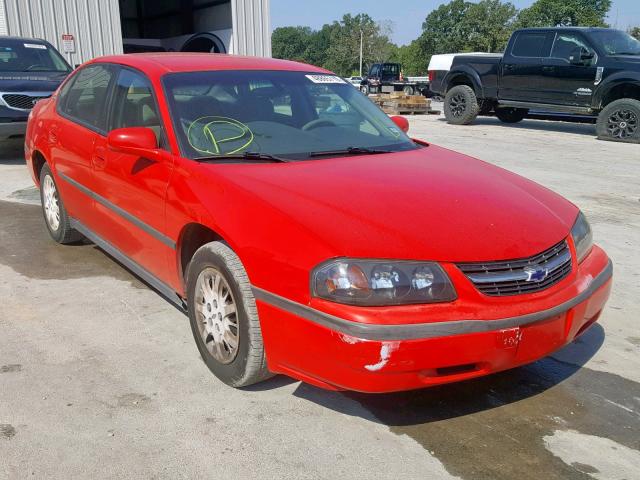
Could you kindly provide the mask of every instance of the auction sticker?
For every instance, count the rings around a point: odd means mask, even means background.
[[[314,83],[319,84],[342,84],[346,83],[344,80],[337,76],[333,75],[306,75],[306,77]]]
[[[25,48],[40,49],[47,49],[46,45],[38,44],[25,43],[23,44]]]

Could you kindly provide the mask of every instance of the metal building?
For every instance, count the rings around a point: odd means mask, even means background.
[[[193,51],[218,52],[244,55],[271,56],[269,0],[0,0],[0,35],[7,35],[42,38],[53,44],[73,66],[97,56],[121,53],[148,51]]]

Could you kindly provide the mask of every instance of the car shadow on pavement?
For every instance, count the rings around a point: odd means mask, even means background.
[[[588,123],[576,123],[553,120],[526,119],[518,123],[512,124],[503,123],[495,117],[477,117],[470,126],[479,125],[489,125],[509,129],[534,130],[561,133],[578,134],[588,136],[595,138],[596,134],[595,125]],[[442,122],[446,122],[446,119],[444,117],[437,119]]]
[[[346,415],[356,415],[389,426],[403,426],[429,423],[468,415],[519,402],[538,395],[562,383],[579,371],[582,367],[601,347],[605,338],[605,332],[600,324],[595,324],[576,341],[568,345],[552,357],[547,357],[529,365],[475,379],[417,390],[385,394],[367,394],[355,392],[333,392],[320,389],[304,383],[300,384],[294,393],[298,397],[303,398]],[[353,400],[365,409],[354,409]]]
[[[19,165],[25,163],[24,156],[24,138],[13,138],[0,141],[0,163],[7,165]]]

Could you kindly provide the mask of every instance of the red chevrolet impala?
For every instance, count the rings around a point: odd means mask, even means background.
[[[589,223],[576,206],[546,188],[490,164],[406,136],[407,120],[388,117],[343,79],[317,67],[285,61],[204,54],[155,54],[102,57],[78,68],[50,99],[39,102],[30,114],[25,149],[28,166],[40,190],[46,226],[55,241],[68,244],[87,237],[188,313],[196,345],[209,369],[229,386],[242,387],[279,372],[324,388],[379,392],[404,390],[472,378],[535,361],[574,340],[598,319],[611,290],[612,264],[603,250],[593,244]]]

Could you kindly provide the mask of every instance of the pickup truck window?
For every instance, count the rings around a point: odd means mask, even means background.
[[[517,57],[534,57],[539,58],[544,57],[548,57],[548,52],[545,52],[545,45],[547,37],[547,32],[522,32],[517,35],[514,43],[511,54]]]
[[[640,55],[640,42],[627,33],[616,30],[602,30],[592,32],[591,35],[596,44],[608,55]]]
[[[580,55],[581,49],[583,49],[589,52],[593,53],[592,49],[579,35],[571,33],[562,33],[556,35],[552,50],[551,57],[563,60],[570,64],[572,59]]]

